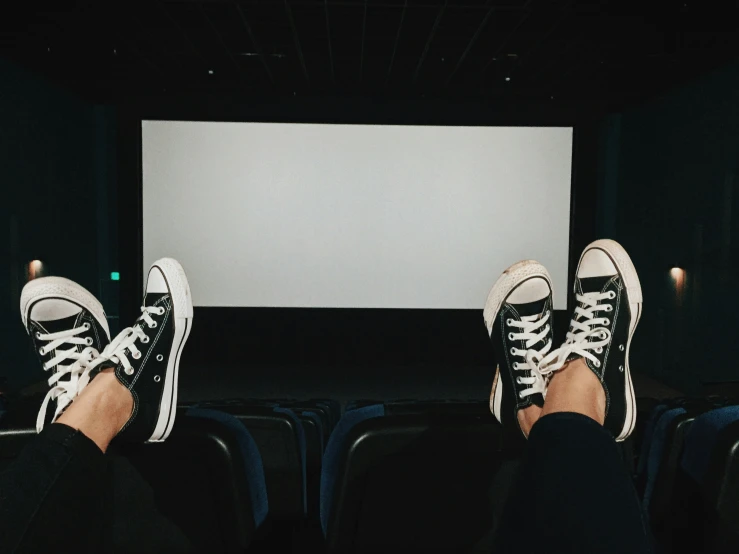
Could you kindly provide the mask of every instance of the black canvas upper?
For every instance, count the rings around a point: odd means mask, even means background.
[[[626,375],[626,350],[628,341],[629,325],[632,316],[627,292],[620,275],[599,277],[577,278],[575,282],[576,294],[584,294],[590,292],[606,293],[612,291],[616,297],[603,299],[597,302],[601,305],[611,305],[611,311],[597,311],[595,317],[604,317],[609,319],[609,325],[597,326],[608,329],[611,333],[611,338],[608,344],[603,347],[601,353],[591,349],[587,351],[596,357],[600,363],[600,368],[591,359],[583,358],[583,360],[603,385],[606,398],[606,414],[604,427],[617,436],[623,427],[626,414],[626,403],[625,396],[627,388]],[[575,359],[581,357],[573,353],[568,359]],[[592,342],[599,341],[599,337],[591,338]]]
[[[113,367],[117,379],[131,392],[134,402],[131,418],[121,430],[118,436],[126,441],[141,442],[148,440],[154,430],[159,415],[166,375],[174,334],[174,315],[171,294],[147,293],[143,305],[165,308],[162,315],[155,313],[149,315],[158,325],[152,328],[140,317],[134,325],[142,328],[149,338],[148,344],[138,340],[134,343],[142,355],[137,359],[133,358],[130,351],[126,350],[125,354],[134,371],[131,375],[127,374],[122,362],[102,364],[93,370],[91,378],[107,367]]]
[[[50,342],[37,338],[36,333],[49,334],[81,327],[87,324],[90,328],[76,335],[78,338],[90,339],[90,345],[83,345],[63,344],[59,350],[69,350],[74,348],[77,352],[81,352],[89,346],[101,352],[109,342],[106,331],[89,311],[84,308],[77,314],[56,320],[36,321],[30,318],[34,304],[28,305],[27,330],[35,352],[41,366],[58,355],[56,350],[46,352],[43,356],[39,350]],[[53,408],[47,411],[47,424],[51,421],[56,410],[56,400],[52,401]],[[70,359],[61,363],[66,366],[71,365],[74,361]],[[69,381],[70,376],[63,376],[59,382]],[[38,300],[42,302],[50,299],[49,297]],[[52,376],[47,371],[47,377]]]
[[[510,340],[509,333],[521,333],[521,328],[508,326],[508,320],[520,321],[522,316],[533,315],[545,316],[547,311],[552,312],[552,299],[551,294],[547,297],[534,302],[523,304],[513,304],[504,302],[494,321],[491,336],[498,364],[500,382],[503,386],[503,394],[501,400],[501,414],[502,424],[507,427],[518,428],[517,411],[533,405],[543,406],[544,398],[542,394],[536,393],[520,398],[518,393],[530,386],[516,383],[516,377],[531,377],[531,370],[513,370],[514,361],[520,363],[525,360],[519,356],[511,356],[510,351],[512,347],[526,351],[526,341],[520,340]],[[541,350],[552,337],[551,320],[545,325],[549,325],[549,331],[545,339],[535,344],[530,348]]]

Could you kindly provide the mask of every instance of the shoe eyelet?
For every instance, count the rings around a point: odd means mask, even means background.
[[[162,354],[158,354],[156,357],[156,360],[160,362],[163,360],[163,356]]]
[[[619,345],[619,350],[623,352],[625,349],[624,345],[622,344],[623,345]]]
[[[613,307],[609,304],[610,305],[606,305],[604,309],[605,312],[611,312],[613,311]]]
[[[90,325],[88,322],[86,322],[83,325],[83,327],[85,330],[89,330],[91,326]]]
[[[609,291],[608,294],[609,295],[608,298],[611,299],[617,298],[616,297],[616,295],[615,291]]]
[[[522,393],[519,393],[518,396],[520,399],[523,399],[524,397]]]
[[[600,368],[601,366],[601,365],[600,361],[595,360],[594,364],[596,368]]]
[[[603,348],[601,347],[597,347],[595,350],[596,353],[601,354],[603,352]]]
[[[149,337],[146,335],[139,340],[144,344],[148,344],[150,341]]]
[[[165,309],[164,307],[160,307],[158,312],[160,316],[161,315],[164,315],[166,310]]]
[[[514,320],[510,318],[506,320],[506,324],[509,326],[511,326],[513,324]]]
[[[521,383],[521,378],[519,377],[516,378],[516,383],[520,385]]]
[[[510,350],[510,354],[512,355],[516,355],[516,350],[515,348],[511,348]]]
[[[512,341],[515,340],[514,335],[513,333],[509,333],[508,335],[508,339]]]
[[[608,318],[603,318],[603,325],[609,326],[611,322]]]
[[[41,333],[37,331],[35,334],[35,336],[37,339],[41,339]]]
[[[41,347],[38,352],[42,356],[46,354],[44,347]]]
[[[619,366],[619,371],[622,372],[624,371],[624,366],[622,365]]]
[[[605,331],[603,333],[602,331],[600,335],[599,335],[601,339],[606,339],[607,337],[607,335]]]
[[[92,346],[93,344],[93,339],[91,337],[87,337],[85,340],[86,345],[88,346]]]
[[[141,352],[139,351],[137,351],[132,353],[132,357],[137,360],[141,358]]]
[[[161,381],[161,377],[159,375],[155,375],[154,377],[154,381],[157,383],[159,383]]]
[[[148,325],[148,327],[152,329],[157,327],[157,325],[158,325],[156,321],[153,321],[151,325]]]
[[[513,368],[514,370],[518,370],[519,368],[519,364],[518,362],[514,362],[513,364]]]
[[[129,376],[134,374],[134,370],[133,367],[128,368],[124,369],[124,372]]]

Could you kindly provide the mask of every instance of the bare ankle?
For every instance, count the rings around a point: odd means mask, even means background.
[[[517,417],[520,427],[525,436],[528,437],[533,426],[542,414],[542,408],[533,404],[532,406],[518,410]]]
[[[548,387],[546,400],[541,415],[558,412],[576,412],[590,417],[602,425],[605,419],[606,402],[604,389],[597,377],[587,366],[583,359],[577,359],[568,363],[553,375]]]
[[[111,369],[103,371],[94,378],[57,421],[80,431],[96,443],[101,450],[105,452],[109,443],[130,418],[133,408],[133,398],[130,392],[119,382]]]

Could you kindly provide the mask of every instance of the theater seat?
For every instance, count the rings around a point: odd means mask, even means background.
[[[249,432],[258,447],[263,464],[271,519],[286,520],[298,520],[303,518],[306,512],[305,463],[306,456],[305,437],[301,422],[291,410],[270,405],[251,405],[243,403],[233,403],[221,406],[214,402],[210,406],[234,416]]]
[[[26,427],[16,428],[4,428],[0,429],[0,472],[16,459],[21,451],[30,440],[37,435],[35,427]]]
[[[347,403],[345,408],[345,412],[356,410],[356,409],[379,404],[384,404],[384,401],[376,399],[360,399],[358,400],[354,400]]]
[[[375,405],[348,411],[340,421],[329,442],[324,460],[321,501],[321,515],[329,552],[426,551],[464,552],[470,549],[489,532],[493,525],[492,507],[489,496],[495,474],[503,459],[500,449],[501,428],[492,415],[438,414],[385,415],[385,406]]]
[[[710,507],[712,516],[711,526],[707,531],[708,542],[706,546],[706,552],[710,554],[736,554],[739,550],[739,419],[724,427],[719,433],[710,458],[703,487],[706,503]]]
[[[466,414],[471,415],[486,416],[490,415],[489,401],[449,400],[435,400],[413,400],[391,401],[385,403],[386,411],[386,415],[419,414]]]
[[[739,420],[739,406],[727,406],[703,414],[696,418],[685,439],[685,448],[681,464],[686,473],[698,483],[702,483],[707,473],[711,454],[719,436],[720,431],[735,421]]]
[[[375,404],[351,410],[340,419],[329,440],[324,456],[321,480],[320,503],[320,513],[321,525],[325,535],[327,533],[329,516],[332,512],[337,478],[340,469],[339,464],[343,452],[347,446],[347,436],[354,427],[361,422],[372,418],[383,417],[385,412],[383,404]]]
[[[643,429],[641,443],[638,449],[640,454],[637,461],[635,483],[638,493],[642,498],[646,488],[647,474],[647,463],[650,446],[654,430],[661,415],[669,409],[667,403],[660,403],[651,410]]]
[[[643,500],[643,507],[648,513],[655,484],[662,460],[665,449],[665,444],[671,437],[671,425],[674,420],[680,416],[686,414],[686,410],[681,407],[665,410],[660,416],[653,429],[652,438],[648,447],[648,451],[644,452],[646,459],[646,482]]]
[[[119,453],[126,457],[152,488],[159,510],[177,525],[200,551],[243,552],[249,545],[268,510],[263,469],[257,448],[249,434],[236,420],[226,414],[208,410],[191,410],[184,414],[180,414],[170,437],[163,443],[119,446]]]
[[[318,399],[314,399],[304,402],[304,405],[308,406],[325,408],[329,416],[330,422],[329,434],[331,433],[341,417],[341,404],[337,401],[333,399],[326,399],[320,398]]]
[[[295,413],[301,420],[305,434],[306,450],[305,458],[306,468],[306,490],[307,512],[308,516],[317,521],[319,517],[320,501],[320,481],[324,448],[324,438],[322,430],[320,417],[316,412],[310,411],[299,411]]]
[[[650,496],[645,505],[653,533],[657,541],[661,544],[669,544],[669,530],[671,526],[671,510],[676,497],[676,486],[681,456],[684,448],[685,437],[696,416],[703,412],[695,410],[686,410],[682,408],[676,408],[674,417],[668,416],[670,420],[664,422],[665,430],[659,457],[655,455],[656,471],[650,478]]]
[[[696,417],[685,438],[683,453],[675,481],[675,493],[669,519],[670,525],[666,546],[675,549],[679,548],[681,552],[705,552],[716,530],[717,516],[715,505],[706,490],[710,468],[712,470],[712,457],[722,431],[735,421],[739,421],[739,406],[729,406],[710,411]]]

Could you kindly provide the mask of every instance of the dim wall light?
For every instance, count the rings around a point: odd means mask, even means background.
[[[28,265],[27,270],[28,281],[32,280],[36,278],[44,275],[45,271],[44,265],[42,261],[36,259],[31,261]]]

